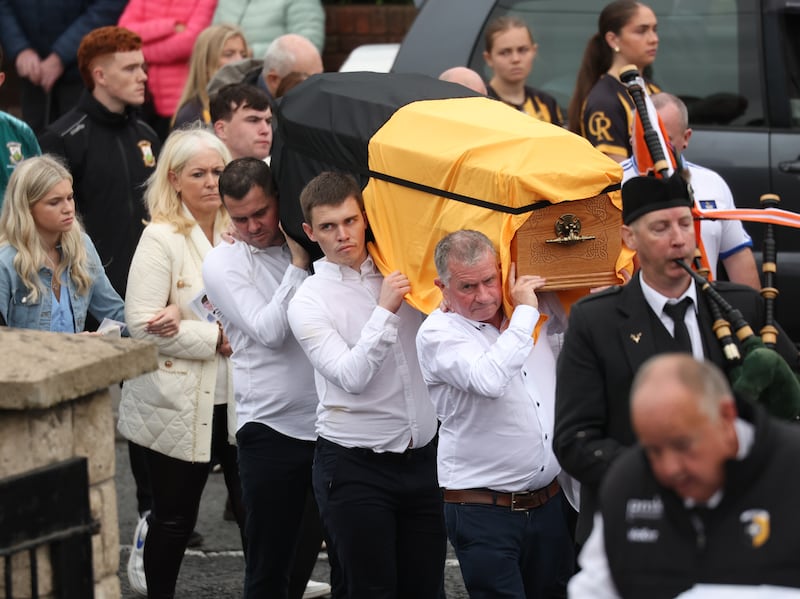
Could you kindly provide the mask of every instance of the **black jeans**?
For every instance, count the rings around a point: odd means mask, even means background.
[[[202,462],[192,463],[167,456],[146,447],[145,453],[151,479],[152,509],[148,519],[149,528],[144,547],[144,565],[149,599],[173,599],[180,567],[189,537],[196,523],[201,496],[210,471],[210,463]],[[227,442],[227,405],[215,405],[212,433],[212,455],[216,455],[223,469],[226,484],[240,531],[244,531],[244,512],[236,456],[236,447]],[[247,546],[243,537],[243,547]]]
[[[376,453],[366,449],[342,447],[323,438],[318,438],[313,471],[314,490],[323,523],[331,541],[339,563],[347,596],[352,599],[438,599],[441,591],[446,550],[446,536],[443,512],[442,495],[437,483],[436,458],[436,439],[424,447],[401,453]]]
[[[244,424],[237,433],[238,457],[246,519],[247,550],[244,595],[244,599],[258,599],[268,597],[272,599],[300,599],[316,562],[322,539],[322,528],[311,487],[311,472],[315,443],[286,436],[263,424],[251,422]]]
[[[568,514],[571,509],[563,493],[559,493],[537,509],[525,511],[513,511],[507,507],[449,503],[445,505],[445,516],[449,538],[458,558],[465,585],[471,599],[552,599],[566,597],[567,582],[574,572],[574,548],[568,525]]]
[[[131,441],[128,441],[128,447],[130,466],[131,472],[135,481],[137,502],[137,509],[140,516],[146,512],[151,510],[152,504],[151,483],[145,448]]]

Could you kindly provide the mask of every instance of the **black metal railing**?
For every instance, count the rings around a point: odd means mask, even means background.
[[[30,597],[38,599],[40,586],[37,549],[48,546],[51,564],[53,594],[63,599],[92,599],[94,595],[91,536],[99,531],[99,522],[92,520],[89,504],[87,458],[73,458],[62,462],[20,474],[0,481],[0,556],[4,561],[5,599],[14,599],[14,556],[27,553],[30,573]]]

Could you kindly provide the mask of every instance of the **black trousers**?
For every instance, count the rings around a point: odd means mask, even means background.
[[[296,439],[285,435],[261,423],[248,422],[237,433],[238,458],[246,516],[247,550],[244,599],[258,599],[266,597],[273,599],[301,599],[319,553],[322,539],[322,528],[311,486],[311,470],[314,454],[315,442]]]
[[[137,509],[140,516],[151,509],[152,505],[152,495],[150,490],[151,484],[146,452],[146,448],[128,440],[128,449],[131,472],[135,482],[137,503]]]
[[[366,449],[342,447],[323,438],[318,438],[313,471],[314,490],[324,526],[333,546],[328,546],[328,552],[335,551],[344,586],[344,596],[354,599],[438,599],[442,588],[446,543],[442,495],[437,483],[436,458],[436,439],[426,446],[401,453],[376,453]]]
[[[149,528],[144,547],[144,565],[149,599],[172,599],[175,594],[175,587],[182,560],[189,537],[196,524],[200,501],[210,470],[210,463],[200,462],[193,463],[170,457],[148,448],[144,448],[145,455],[151,479],[152,507],[148,520]],[[215,405],[212,432],[212,455],[216,455],[223,469],[225,481],[240,531],[244,531],[244,511],[242,503],[241,486],[238,473],[236,447],[227,442],[227,405]],[[243,547],[247,546],[243,535]]]

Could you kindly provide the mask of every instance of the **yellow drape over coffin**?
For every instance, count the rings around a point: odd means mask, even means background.
[[[593,197],[621,181],[622,169],[617,163],[592,147],[586,140],[563,129],[534,119],[495,100],[474,97],[470,98],[418,101],[398,109],[369,141],[369,170],[379,175],[373,176],[364,191],[367,215],[376,240],[370,250],[383,274],[399,269],[409,277],[412,288],[409,303],[427,314],[438,306],[442,296],[433,282],[436,275],[433,254],[436,243],[446,234],[464,228],[479,230],[488,236],[497,246],[504,281],[511,263],[511,239],[530,214],[525,208],[539,202],[556,203]],[[519,211],[516,215],[497,208],[478,206],[436,195],[435,190],[442,190]],[[381,179],[380,173],[432,188],[428,191],[421,191]],[[617,272],[624,268],[632,272],[632,252],[623,248],[616,262]],[[614,205],[621,210],[620,191],[613,191],[609,194]],[[567,305],[578,296],[568,292],[562,299]]]

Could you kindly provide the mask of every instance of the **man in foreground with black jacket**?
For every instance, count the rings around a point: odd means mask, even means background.
[[[800,497],[795,473],[800,452],[800,431],[793,425],[775,420],[756,405],[736,401],[724,374],[710,362],[700,362],[685,354],[666,354],[653,358],[641,367],[634,381],[631,396],[631,420],[640,445],[624,452],[612,465],[600,489],[600,511],[595,517],[594,529],[581,554],[582,571],[570,582],[570,597],[610,598],[615,597],[673,597],[695,585],[769,585],[800,588],[800,537],[797,533],[796,510]],[[704,596],[716,596],[712,586]]]

